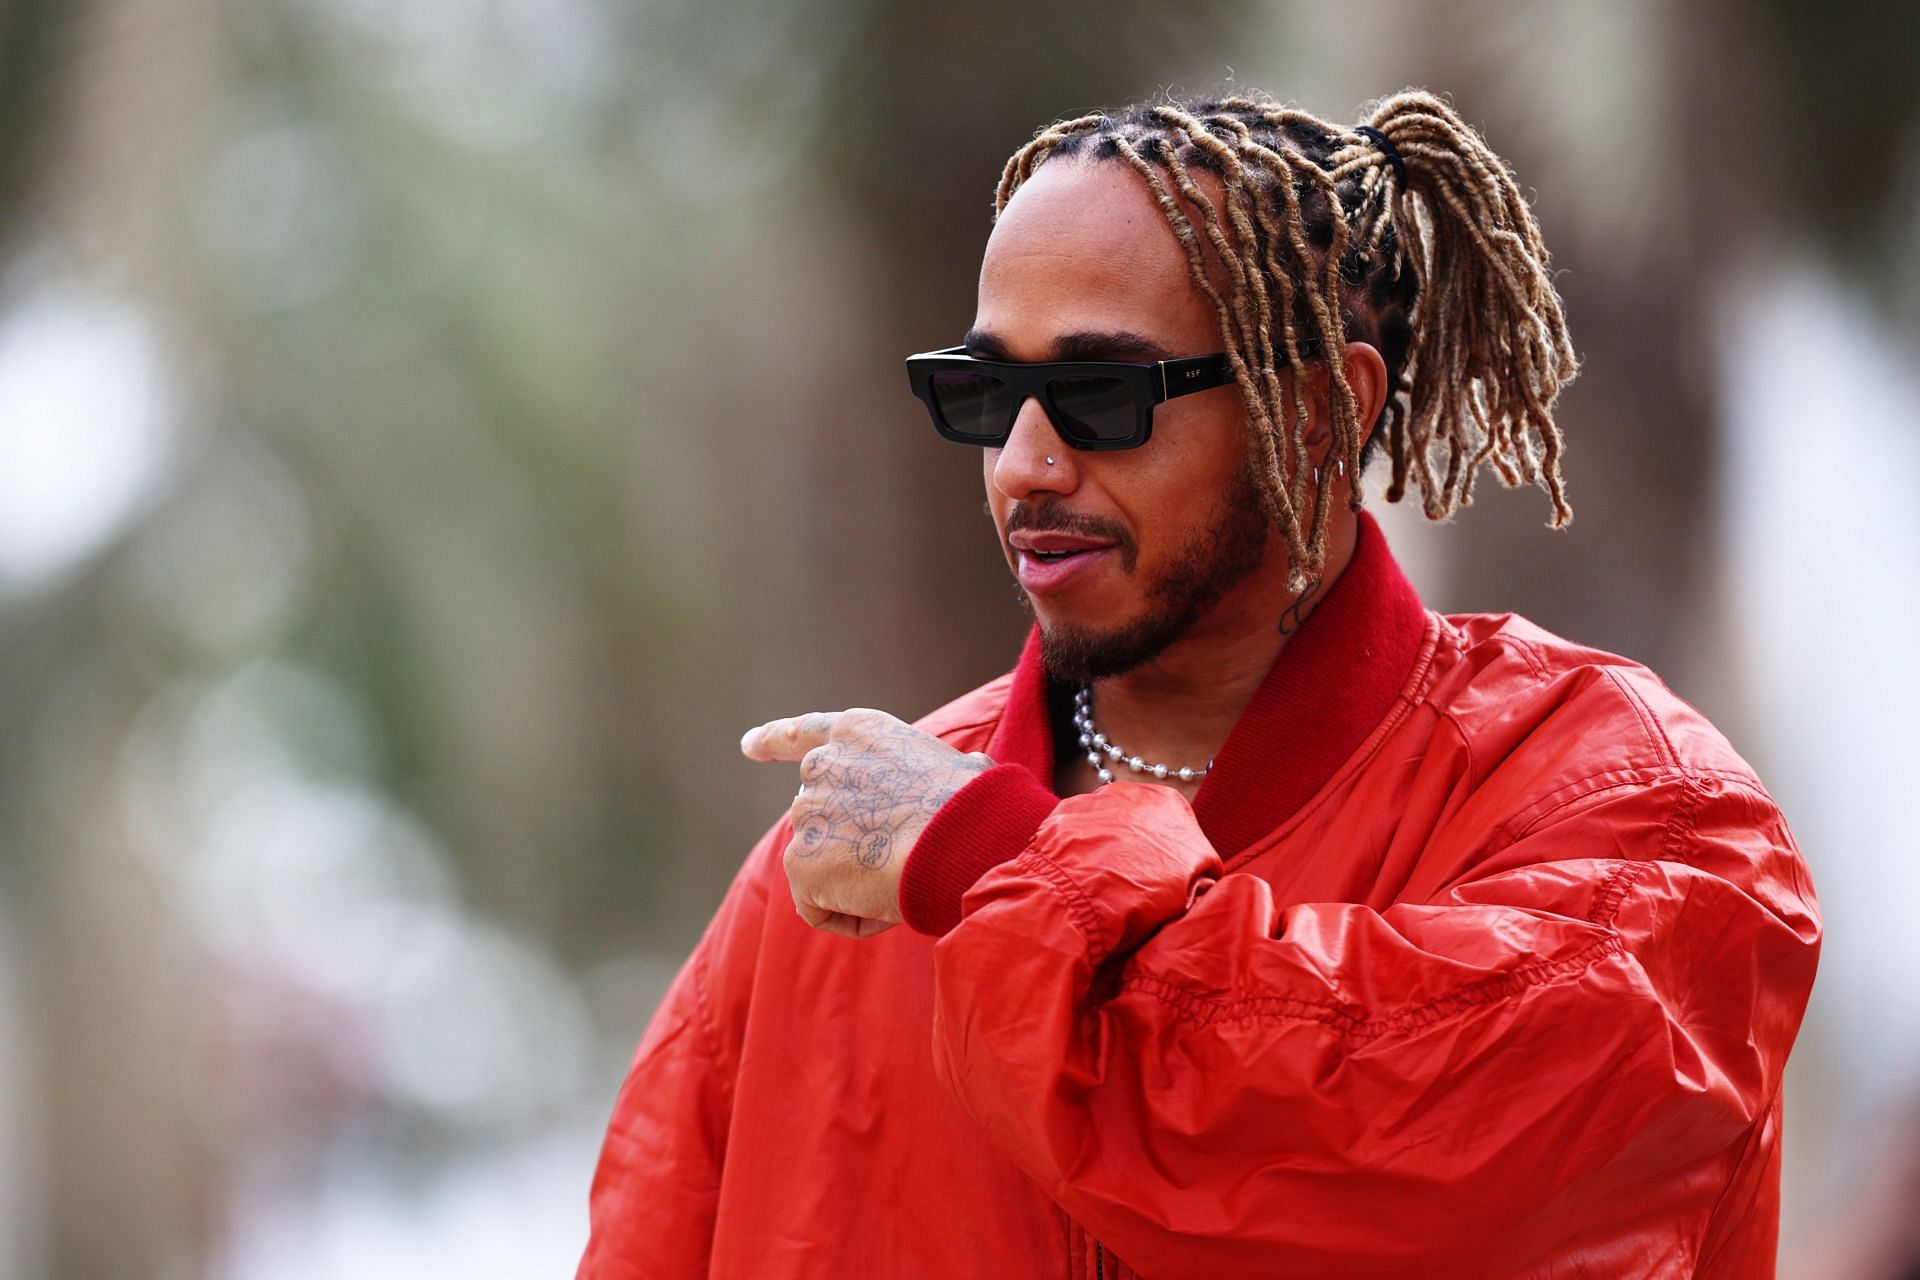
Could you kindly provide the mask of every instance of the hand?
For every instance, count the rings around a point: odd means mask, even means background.
[[[866,708],[774,720],[748,731],[741,740],[742,753],[758,761],[799,761],[802,785],[790,811],[794,835],[782,856],[798,914],[814,927],[856,938],[870,937],[900,922],[898,895],[901,872],[914,843],[931,818],[962,785],[995,763],[983,753],[966,754],[886,713]]]

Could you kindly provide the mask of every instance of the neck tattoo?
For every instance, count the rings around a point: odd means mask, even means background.
[[[1290,635],[1299,630],[1305,619],[1304,607],[1319,592],[1323,581],[1317,577],[1308,582],[1298,597],[1283,611],[1278,626],[1279,633],[1284,636]]]
[[[1096,729],[1092,716],[1090,686],[1082,685],[1074,694],[1073,720],[1079,734],[1079,744],[1087,753],[1088,762],[1095,767],[1100,784],[1104,785],[1113,781],[1113,774],[1106,766],[1108,760],[1120,761],[1133,771],[1161,779],[1172,777],[1184,782],[1205,778],[1213,766],[1212,759],[1201,769],[1171,767],[1165,764],[1148,762],[1136,755],[1131,755]]]

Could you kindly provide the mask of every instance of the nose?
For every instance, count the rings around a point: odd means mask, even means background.
[[[1008,498],[1019,502],[1038,492],[1069,494],[1078,486],[1079,460],[1074,451],[1059,436],[1037,398],[1030,396],[1021,404],[1006,443],[997,450],[988,450],[988,481]]]

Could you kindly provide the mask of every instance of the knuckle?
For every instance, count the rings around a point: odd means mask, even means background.
[[[870,708],[852,708],[840,714],[834,726],[834,737],[850,736],[861,737],[870,735],[887,718],[883,712]]]
[[[802,781],[810,785],[819,780],[831,761],[833,753],[831,747],[823,745],[808,750],[803,756],[800,763]]]

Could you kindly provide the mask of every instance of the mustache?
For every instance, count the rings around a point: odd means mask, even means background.
[[[1104,517],[1069,511],[1059,499],[1050,497],[1016,504],[1008,514],[1004,534],[1009,537],[1018,531],[1055,532],[1097,538],[1114,544],[1121,553],[1123,566],[1130,571],[1137,556],[1137,544],[1131,532],[1118,522]]]

